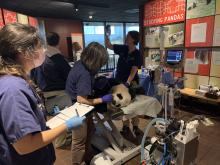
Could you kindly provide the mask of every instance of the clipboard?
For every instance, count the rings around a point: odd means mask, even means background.
[[[46,122],[46,125],[50,128],[52,129],[64,123],[71,118],[75,116],[80,116],[80,117],[84,116],[90,112],[94,109],[94,106],[90,106],[90,105],[83,104],[76,102],[75,104],[69,107],[64,109],[65,110],[60,111],[60,113],[51,119]]]

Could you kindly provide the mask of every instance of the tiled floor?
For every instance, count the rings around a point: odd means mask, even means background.
[[[198,161],[197,165],[220,165],[220,115],[219,118],[212,119],[213,122],[214,120],[215,125],[211,127],[207,127],[200,123],[198,130],[200,134],[200,139],[198,155]],[[55,163],[55,165],[71,165],[71,156],[70,147],[65,148],[67,149],[57,149],[56,152],[57,159]],[[195,114],[183,111],[178,111],[176,118],[177,117],[185,116],[183,120],[186,120]],[[125,163],[125,165],[136,165],[140,164],[140,155],[139,155]],[[141,118],[140,123],[140,128],[143,130],[146,126],[150,119]],[[116,124],[119,129],[120,129],[122,124],[118,123]]]

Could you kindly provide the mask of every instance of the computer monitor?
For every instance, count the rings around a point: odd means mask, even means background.
[[[182,61],[183,55],[183,50],[167,50],[166,61],[167,64],[175,65],[180,63]]]

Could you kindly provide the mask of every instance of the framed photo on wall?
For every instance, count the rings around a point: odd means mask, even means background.
[[[163,27],[163,32],[165,36],[164,39],[164,47],[177,47],[184,46],[184,23],[179,23],[181,24],[175,24],[164,26]]]
[[[189,19],[203,17],[208,16],[215,15],[215,2],[216,4],[215,0],[187,0],[186,14],[186,18]]]
[[[198,18],[186,20],[186,24],[185,41],[185,46],[188,47],[208,47],[212,46],[213,42],[213,38],[214,20],[214,16],[210,16],[208,17]]]
[[[159,49],[149,49],[148,52],[148,56],[153,63],[158,64],[160,63],[161,59],[161,54]]]
[[[160,46],[160,35],[159,37],[160,31],[160,27],[158,26],[156,27],[146,27],[145,30],[145,47],[150,48],[159,48]]]
[[[184,73],[188,73],[197,74],[203,76],[209,76],[210,74],[210,58],[212,53],[211,49],[208,49],[194,48],[192,49],[187,49],[186,56],[185,55],[185,60]]]

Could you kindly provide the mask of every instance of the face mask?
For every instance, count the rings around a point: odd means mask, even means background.
[[[41,48],[42,49],[37,50],[33,56],[32,55],[33,58],[34,68],[36,68],[40,66],[40,64],[41,66],[45,59],[45,49]]]

